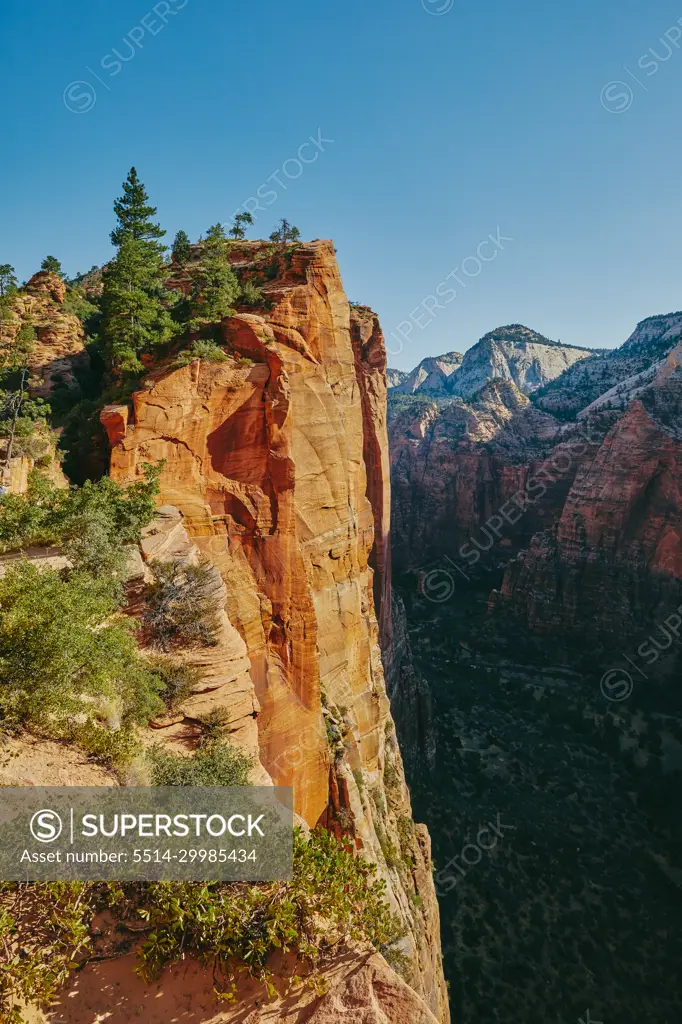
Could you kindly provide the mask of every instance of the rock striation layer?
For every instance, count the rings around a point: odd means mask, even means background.
[[[535,630],[619,634],[666,616],[682,594],[682,345],[678,345],[669,356],[649,388],[643,391],[608,433],[593,460],[583,465],[576,475],[556,527],[535,537],[529,550],[508,566],[500,596],[494,593],[492,607],[506,605],[524,618]]]
[[[385,686],[380,637],[390,643],[391,621],[389,535],[390,511],[385,399],[385,353],[379,323],[370,310],[349,310],[331,242],[316,242],[293,247],[285,273],[267,287],[270,310],[261,316],[244,311],[222,322],[226,362],[195,361],[186,367],[158,366],[149,372],[144,389],[133,396],[133,408],[107,407],[102,418],[111,440],[111,475],[122,483],[139,477],[145,463],[166,460],[161,478],[161,502],[178,510],[191,540],[223,577],[226,618],[244,643],[255,697],[254,710],[260,761],[275,783],[294,786],[295,809],[311,826],[320,821],[337,834],[345,834],[376,864],[387,882],[390,901],[406,926],[403,951],[412,964],[411,984],[441,1022],[449,1019],[439,946],[439,924],[427,830],[412,825],[410,803]]]

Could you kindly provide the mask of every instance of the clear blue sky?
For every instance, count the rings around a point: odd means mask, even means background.
[[[671,0],[576,0],[570,5],[529,0],[349,0],[339,3],[299,0],[172,0],[155,5],[147,0],[4,0],[0,60],[3,102],[0,262],[10,261],[24,280],[48,252],[59,257],[70,274],[110,257],[111,206],[130,165],[135,163],[170,235],[182,227],[194,238],[214,221],[224,221],[276,171],[286,188],[270,183],[280,195],[258,219],[256,235],[267,234],[282,215],[299,225],[303,236],[335,239],[348,296],[378,310],[387,336],[497,228],[512,241],[474,277],[459,275],[465,286],[426,326],[426,313],[392,364],[409,369],[425,355],[468,347],[490,328],[516,321],[569,343],[604,346],[620,345],[640,318],[682,307],[680,98],[682,51],[660,41],[682,16],[682,5]],[[332,142],[297,178],[287,177],[281,168],[318,129]],[[615,79],[632,86],[632,107],[619,115],[600,102],[602,89]],[[606,91],[605,104],[617,109],[631,99],[622,85]],[[653,69],[649,48],[668,61]],[[130,60],[116,68],[114,49]]]

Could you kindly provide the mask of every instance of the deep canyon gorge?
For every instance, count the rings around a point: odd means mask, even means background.
[[[682,1018],[680,899],[682,848],[677,808],[682,756],[679,641],[682,626],[682,313],[650,317],[618,350],[580,349],[552,341],[519,324],[495,329],[465,353],[427,359],[409,374],[389,370],[379,317],[367,306],[348,302],[332,242],[224,242],[225,257],[246,294],[249,283],[260,292],[211,324],[213,352],[178,358],[177,345],[142,355],[143,370],[130,394],[96,388],[103,369],[74,296],[96,311],[103,287],[99,270],[67,286],[56,273],[40,272],[18,291],[0,328],[0,349],[13,351],[27,323],[36,334],[30,355],[33,395],[67,410],[59,424],[5,453],[8,495],[27,495],[36,468],[58,488],[104,477],[124,488],[144,480],[147,466],[159,467],[156,516],[129,547],[125,616],[138,622],[159,561],[206,567],[220,608],[215,644],[178,655],[201,679],[176,707],[151,719],[142,741],[176,753],[194,750],[207,715],[219,713],[224,737],[251,760],[251,782],[293,786],[296,819],[305,831],[320,826],[375,866],[400,932],[377,950],[348,942],[323,967],[323,989],[269,994],[242,982],[235,1007],[214,1005],[210,980],[195,961],[168,969],[165,988],[146,990],[132,975],[135,944],[112,915],[51,1008],[29,1007],[30,1022],[89,1024],[110,1004],[112,1020],[167,1020],[175,1001],[198,1022],[329,1021],[535,1024],[577,1021],[590,1008],[594,1020],[669,1024]],[[27,728],[4,742],[0,778],[5,785],[120,785],[121,777],[71,743]],[[202,243],[166,268],[166,286],[188,299]],[[60,544],[21,545],[32,564],[64,566]],[[17,561],[19,547],[6,544],[1,572]]]

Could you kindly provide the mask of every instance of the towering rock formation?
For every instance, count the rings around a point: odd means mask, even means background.
[[[650,386],[641,392],[605,437],[594,458],[579,468],[556,527],[534,538],[530,549],[508,567],[500,595],[493,595],[493,607],[505,605],[524,618],[535,630],[620,635],[651,622],[664,619],[682,598],[682,344],[669,354]]]
[[[102,416],[112,442],[111,473],[120,482],[137,478],[146,462],[166,461],[161,479],[161,503],[179,508],[193,541],[223,576],[227,616],[245,643],[259,711],[255,710],[261,764],[277,784],[293,785],[296,810],[311,826],[322,820],[333,831],[350,835],[386,878],[391,903],[406,925],[403,952],[412,960],[411,984],[441,1022],[449,1019],[439,948],[437,905],[432,881],[428,834],[411,823],[410,804],[384,682],[377,613],[385,643],[391,636],[388,461],[385,416],[385,356],[379,323],[369,309],[350,312],[331,242],[316,242],[292,248],[285,272],[266,289],[271,308],[265,317],[241,312],[222,324],[228,361],[154,368],[133,400],[135,410],[110,406]]]

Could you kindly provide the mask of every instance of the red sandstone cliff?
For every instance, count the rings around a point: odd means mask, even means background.
[[[663,616],[678,603],[682,587],[682,371],[682,346],[678,346],[670,355],[651,386],[632,402],[626,413],[610,430],[593,460],[584,464],[576,475],[556,528],[534,537],[530,549],[508,567],[500,595],[493,594],[492,607],[505,606],[526,620],[534,629],[545,631],[561,630],[617,634]]]
[[[551,525],[559,515],[579,465],[596,450],[591,427],[564,426],[551,416],[536,409],[511,381],[492,380],[470,404],[458,399],[445,404],[425,401],[393,405],[389,427],[391,462],[393,556],[397,569],[420,569],[447,555],[465,570],[490,554],[493,561],[526,545],[537,531]]]
[[[166,460],[161,482],[161,503],[179,508],[192,539],[223,576],[228,620],[244,640],[249,660],[260,761],[275,782],[294,785],[296,810],[312,825],[321,820],[331,829],[353,835],[359,850],[376,861],[387,881],[391,902],[407,926],[404,951],[414,962],[412,984],[441,1022],[449,1019],[439,949],[439,926],[426,829],[405,833],[410,806],[384,682],[377,610],[384,639],[390,638],[389,486],[385,402],[385,355],[379,323],[370,311],[350,313],[331,242],[316,242],[294,248],[287,271],[266,289],[272,307],[265,317],[242,312],[222,324],[227,362],[196,361],[180,370],[164,366],[152,371],[133,401],[134,408],[108,407],[102,416],[112,443],[111,474],[122,482],[141,474],[144,463]]]

